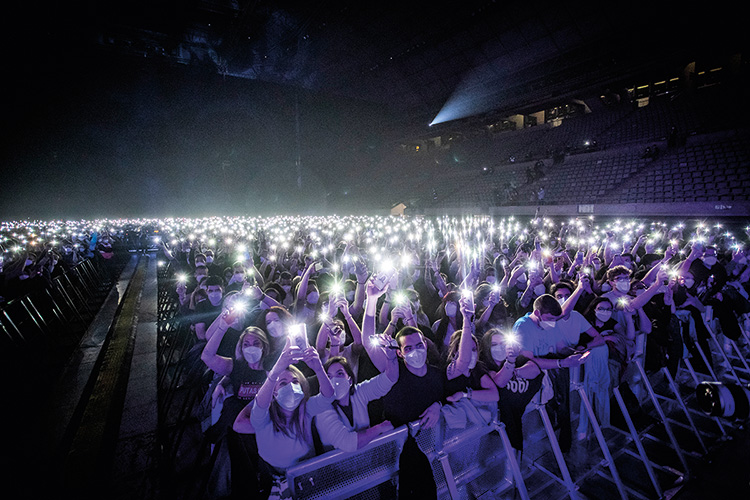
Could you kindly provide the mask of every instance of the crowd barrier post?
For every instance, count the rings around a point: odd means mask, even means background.
[[[679,389],[674,379],[667,368],[663,367],[661,370],[664,375],[665,376],[677,402],[685,416],[692,431],[699,443],[704,453],[709,452],[707,448],[684,401],[680,394]]]
[[[686,479],[690,475],[689,467],[679,443],[676,438],[665,414],[660,404],[657,396],[640,361],[638,360],[633,360],[641,375],[643,384],[644,384],[649,394],[649,396],[655,408],[664,427],[668,437],[683,468],[683,474]]]
[[[652,463],[648,457],[641,439],[624,402],[618,386],[613,389],[615,398],[622,413],[632,439],[636,447],[640,460],[646,469],[649,478],[658,498],[663,498],[663,493],[655,473]]]
[[[562,482],[567,489],[571,500],[580,500],[577,491],[577,487],[573,481],[563,455],[554,431],[553,427],[546,409],[546,405],[539,402],[533,402],[534,406],[541,418],[560,472],[562,477]]]
[[[731,376],[739,384],[741,384],[741,380],[736,371],[722,345],[719,341],[713,327],[713,319],[709,320],[708,321],[704,315],[703,319],[705,326],[709,333],[710,339],[712,339],[715,345],[715,350],[717,351],[723,362],[722,364],[727,368],[728,372]]]
[[[505,452],[510,463],[512,472],[514,477],[515,487],[519,494],[522,500],[529,500],[529,495],[521,471],[520,466],[513,448],[512,447],[504,423],[495,420],[494,425],[502,441]]]
[[[593,429],[599,445],[618,491],[622,500],[627,500],[628,496],[624,486],[621,480],[614,461],[609,449],[594,411],[584,388],[579,379],[580,369],[575,374],[575,379],[571,375],[571,388],[577,391],[586,412],[589,418],[589,422]]]

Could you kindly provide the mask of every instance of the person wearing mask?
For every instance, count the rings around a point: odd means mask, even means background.
[[[370,379],[357,383],[355,374],[346,358],[339,356],[330,357],[324,366],[334,388],[333,408],[322,413],[316,417],[324,450],[332,448],[350,452],[361,448],[377,437],[392,430],[394,426],[387,420],[372,425],[368,409],[369,403],[386,395],[398,378],[397,365],[394,351],[385,347],[380,347],[388,351],[384,354],[392,359],[387,365],[386,371]]]
[[[513,335],[505,334],[499,329],[493,328],[485,333],[482,339],[482,347],[480,351],[480,360],[484,363],[493,382],[498,387],[498,407],[500,421],[505,424],[509,440],[516,453],[517,460],[520,464],[522,458],[523,444],[522,418],[528,405],[541,388],[543,376],[542,370],[533,359],[533,355],[526,351],[521,351],[520,345]],[[512,480],[512,473],[508,463],[506,467],[505,476],[508,480]]]
[[[243,331],[238,340],[233,357],[220,356],[217,351],[223,336],[221,328],[206,344],[200,357],[215,374],[222,377],[213,390],[211,401],[214,408],[220,400],[222,405],[219,420],[206,432],[211,433],[213,443],[226,436],[231,466],[231,483],[232,495],[237,498],[251,496],[261,489],[261,484],[266,483],[259,467],[257,444],[254,432],[240,434],[234,431],[232,427],[238,415],[246,405],[251,404],[266,379],[266,372],[264,368],[264,359],[269,353],[270,345],[265,333],[259,328],[251,326]],[[230,312],[223,317],[225,322],[231,322]]]
[[[452,334],[447,353],[446,382],[446,400],[453,404],[463,401],[482,404],[489,403],[496,403],[498,399],[498,391],[484,364],[479,362],[479,343],[474,333],[474,299],[470,296],[460,298],[460,304],[463,327]]]
[[[560,431],[558,440],[562,451],[567,452],[570,448],[572,441],[572,434],[569,403],[570,379],[568,368],[578,366],[586,360],[588,353],[571,353],[563,332],[557,325],[557,320],[562,316],[562,309],[556,299],[547,293],[535,298],[532,312],[528,313],[516,321],[512,330],[522,349],[531,353],[532,358],[541,369],[545,370],[553,388],[554,396],[547,403],[547,410],[553,423]]]

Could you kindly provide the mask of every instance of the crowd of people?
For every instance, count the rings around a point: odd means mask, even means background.
[[[427,429],[442,421],[451,428],[489,420],[495,409],[519,457],[524,447],[523,416],[532,400],[546,406],[563,453],[591,434],[591,423],[583,410],[573,430],[569,395],[572,383],[582,384],[600,425],[618,424],[618,412],[609,402],[617,386],[635,417],[639,416],[638,360],[649,373],[666,367],[675,375],[681,358],[690,356],[697,371],[706,371],[697,352],[710,353],[705,318],[714,319],[719,333],[748,349],[741,331],[750,309],[747,227],[734,234],[720,224],[614,221],[600,225],[592,216],[556,221],[538,216],[524,223],[511,217],[497,221],[488,216],[428,218],[390,217],[248,218],[171,221],[162,225],[156,238],[163,265],[169,265],[181,320],[189,324],[194,343],[186,361],[213,374],[204,397],[209,407],[206,432],[227,440],[232,471],[227,489],[237,496],[283,498],[289,493],[284,471],[301,461],[331,449],[353,451],[407,422]],[[405,460],[415,469],[399,475],[399,495],[434,492],[433,475],[416,460]],[[420,453],[409,439],[402,453]]]
[[[111,259],[118,245],[138,251],[156,248],[160,266],[167,266],[179,320],[188,327],[191,342],[182,362],[189,365],[188,373],[210,373],[201,408],[205,434],[215,443],[225,438],[228,451],[226,495],[281,499],[289,495],[284,471],[299,462],[329,450],[354,451],[404,424],[430,429],[441,422],[453,429],[490,421],[496,414],[519,458],[524,448],[523,416],[532,401],[546,407],[563,453],[591,434],[592,425],[584,408],[572,419],[569,394],[573,383],[583,386],[600,425],[621,424],[618,407],[609,403],[617,386],[634,417],[639,417],[640,391],[635,360],[652,373],[666,367],[674,375],[686,355],[697,371],[720,370],[710,352],[707,318],[725,340],[735,340],[745,351],[750,289],[748,227],[729,227],[704,221],[674,222],[615,220],[600,224],[593,216],[555,220],[537,215],[527,221],[486,216],[448,217],[310,217],[171,219],[137,222],[2,223],[1,294],[6,302],[40,287],[84,258]],[[402,460],[398,486],[400,496],[436,491],[429,465],[418,458]],[[402,451],[415,458],[420,452],[411,436]]]
[[[89,259],[96,259],[107,265],[112,259],[118,246],[122,246],[124,239],[124,230],[117,232],[85,222],[70,222],[18,221],[0,223],[0,306],[13,300],[42,291],[49,286],[52,280],[62,275],[83,261]]]

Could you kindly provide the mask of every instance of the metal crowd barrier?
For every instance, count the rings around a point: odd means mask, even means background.
[[[80,339],[106,297],[117,275],[125,265],[124,260],[117,256],[112,269],[106,269],[103,264],[92,259],[88,259],[79,263],[64,273],[50,280],[47,285],[24,296],[13,299],[0,306],[0,327],[3,356],[10,359],[17,354],[32,352],[36,349],[42,348],[53,356],[53,363],[58,363]]]
[[[529,498],[520,470],[503,425],[495,419],[498,413],[494,410],[490,421],[485,425],[468,423],[465,428],[451,429],[442,416],[437,426],[430,429],[420,429],[419,422],[412,422],[374,440],[365,447],[354,452],[332,451],[305,461],[287,470],[286,475],[293,499],[339,499],[352,498],[359,499],[380,498],[380,488],[397,481],[399,469],[399,458],[408,434],[414,436],[419,447],[429,460],[440,499],[475,498],[491,491],[495,494],[514,488],[504,477],[504,467],[508,459],[514,473],[515,485],[521,499]]]

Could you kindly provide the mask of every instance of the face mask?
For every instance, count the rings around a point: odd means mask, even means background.
[[[595,311],[595,315],[597,319],[603,322],[607,322],[611,317],[612,315],[612,311],[601,310],[599,311]]]
[[[469,369],[473,369],[476,366],[478,358],[476,352],[472,352],[472,356],[469,365]]]
[[[607,283],[603,283],[601,286],[602,293],[603,292],[607,292],[611,290],[611,285],[610,285]]]
[[[562,306],[565,302],[567,298],[568,297],[561,297],[557,299],[558,303]]]
[[[708,267],[710,268],[711,267],[717,263],[717,258],[714,256],[707,256],[702,258],[703,263]]]
[[[695,283],[694,279],[685,279],[685,284],[686,288],[691,288],[693,287]]]
[[[248,346],[243,348],[242,352],[244,357],[249,364],[253,364],[259,361],[262,355],[262,349],[258,347],[254,346]]]
[[[317,303],[319,299],[319,295],[316,291],[307,295],[307,302],[312,305],[318,304]]]
[[[213,263],[214,260],[213,257],[211,257],[207,256],[206,259],[206,263],[209,264]]]
[[[301,387],[298,383],[292,383],[280,388],[275,399],[281,407],[288,411],[292,411],[298,407],[304,396],[304,393]]]
[[[487,276],[486,281],[488,282],[486,283],[492,284],[496,283],[496,277],[494,276]]]
[[[355,296],[355,292],[347,292],[345,296],[347,301],[350,302],[352,302],[353,301]]]
[[[491,347],[491,352],[492,358],[496,361],[502,361],[506,359],[506,350],[505,346],[499,344]]]
[[[222,292],[210,292],[212,293],[208,293],[208,298],[210,302],[214,305],[218,305],[221,301],[222,297]]]
[[[617,290],[623,293],[628,293],[630,290],[630,283],[628,282],[621,282],[617,281],[615,285]]]
[[[334,393],[335,399],[339,400],[343,398],[349,391],[351,386],[351,382],[348,378],[340,377],[333,377],[330,379],[334,389]]]
[[[282,289],[286,292],[285,293],[289,294],[291,290],[291,285],[282,285]]]
[[[418,369],[422,368],[425,364],[427,355],[426,349],[414,349],[409,353],[405,355],[405,362],[413,368]]]
[[[28,260],[28,258],[25,262],[25,266],[30,266],[33,262],[32,260]]]
[[[206,263],[204,262],[199,261],[194,265],[197,267],[206,267]]]
[[[445,309],[446,315],[451,317],[455,315],[457,311],[457,307],[453,302],[446,304]]]
[[[545,294],[546,292],[546,287],[542,284],[538,285],[537,284],[534,288],[534,291],[535,295],[539,296]]]
[[[244,273],[234,273],[232,276],[231,282],[232,281],[237,282],[245,280],[244,279]]]
[[[548,330],[554,328],[556,324],[556,321],[540,321],[540,325],[543,329]]]
[[[273,321],[267,325],[267,329],[269,334],[274,338],[278,338],[284,335],[284,329],[281,323],[277,321]]]
[[[518,277],[518,282],[524,284],[526,283],[527,279],[527,277],[525,273]]]

